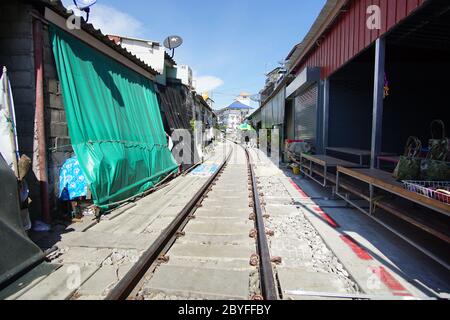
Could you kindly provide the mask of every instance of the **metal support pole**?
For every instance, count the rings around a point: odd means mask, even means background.
[[[329,95],[330,85],[330,81],[328,78],[324,80],[323,91],[324,89],[323,112],[323,148],[325,154],[325,151],[328,146],[328,135],[329,115]]]
[[[380,38],[376,40],[375,57],[374,84],[374,96],[373,113],[371,159],[371,168],[376,168],[376,160],[381,153],[382,143],[382,132],[383,110],[384,91],[385,69],[385,53],[386,43],[385,38]]]
[[[44,103],[44,81],[43,58],[43,26],[41,21],[34,18],[33,25],[34,57],[35,63],[36,98],[35,123],[35,142],[34,151],[35,155],[34,159],[37,159],[38,164],[37,177],[40,183],[41,212],[44,222],[51,223],[51,219],[49,206],[48,183],[47,162],[46,143],[45,126]]]

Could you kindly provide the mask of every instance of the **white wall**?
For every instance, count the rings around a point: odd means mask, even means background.
[[[251,102],[251,101],[250,97],[246,97],[239,96],[236,100],[241,103],[245,105],[250,106]]]
[[[243,118],[241,111],[237,110],[225,110],[221,116],[221,120],[224,125],[230,130],[235,130],[242,124]]]
[[[164,70],[164,65],[165,57],[164,53],[165,51],[162,46],[152,46],[151,42],[147,42],[135,40],[130,39],[122,38],[121,42],[121,46],[123,47],[135,55],[158,72],[158,73],[163,74]]]
[[[185,65],[179,65],[181,66],[177,66],[177,79],[180,79],[184,85],[189,86],[187,87],[192,87],[192,70],[189,66]]]

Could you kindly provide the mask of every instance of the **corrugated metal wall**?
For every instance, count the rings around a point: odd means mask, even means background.
[[[279,125],[284,123],[285,101],[285,88],[283,87],[271,100],[264,105],[261,109],[262,128],[269,129],[273,128],[274,126]]]
[[[314,67],[322,67],[322,79],[326,78],[331,74],[356,55],[368,47],[378,38],[389,30],[419,7],[429,0],[351,0],[348,6],[348,10],[344,12],[338,17],[330,31],[326,34],[319,47],[314,50],[297,71],[301,71],[305,66]],[[366,9],[372,5],[378,5],[381,10],[381,30],[370,30],[367,26],[367,20],[369,16]]]
[[[295,109],[295,138],[309,141],[315,143],[317,139],[317,116],[318,94],[318,85],[314,85],[302,93],[295,97],[294,103]]]

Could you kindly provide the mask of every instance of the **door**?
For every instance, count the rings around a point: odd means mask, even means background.
[[[318,85],[314,85],[301,93],[296,97],[294,101],[295,109],[295,138],[298,140],[305,140],[314,144],[316,142],[317,120]]]

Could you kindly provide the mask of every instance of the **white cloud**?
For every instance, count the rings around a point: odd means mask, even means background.
[[[131,16],[112,7],[101,4],[96,4],[91,9],[89,23],[93,23],[94,27],[101,30],[103,34],[109,34],[133,37],[138,37],[144,33],[144,26],[142,22]],[[74,9],[73,1],[65,0],[64,3],[68,9]],[[79,11],[75,9],[75,14],[80,15]],[[82,16],[86,16],[83,12]]]
[[[201,93],[205,92],[209,92],[223,85],[224,81],[221,79],[217,77],[211,76],[195,76],[194,79],[194,84],[197,92]]]

